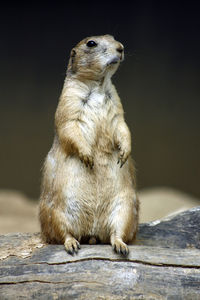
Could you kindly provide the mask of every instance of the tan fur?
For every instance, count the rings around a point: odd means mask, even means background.
[[[117,252],[124,254],[128,254],[128,248],[125,243],[131,242],[135,237],[138,224],[138,214],[139,206],[136,192],[133,161],[130,156],[131,150],[131,137],[130,132],[124,120],[124,114],[121,102],[115,88],[111,82],[111,77],[117,69],[123,58],[123,46],[109,35],[86,38],[72,49],[65,82],[55,116],[55,137],[52,147],[47,156],[44,164],[41,197],[40,202],[40,220],[42,232],[48,242],[65,244],[66,250],[70,253],[77,252],[80,241],[87,237],[91,244],[97,239],[104,243],[110,243]],[[92,47],[86,46],[89,40],[94,40],[98,46]]]

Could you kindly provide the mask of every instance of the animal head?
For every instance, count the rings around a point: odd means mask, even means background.
[[[68,68],[68,72],[76,75],[80,78],[94,80],[98,80],[104,77],[108,72],[112,76],[117,69],[120,63],[124,58],[124,48],[122,44],[114,39],[114,37],[110,35],[104,35],[100,36],[95,36],[89,37],[84,39],[75,46],[71,51],[71,53]]]

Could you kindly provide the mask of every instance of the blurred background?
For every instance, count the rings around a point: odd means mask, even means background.
[[[41,169],[44,159],[52,144],[54,132],[54,115],[63,84],[71,48],[82,39],[90,35],[111,34],[125,46],[125,60],[113,79],[123,103],[126,120],[131,130],[133,139],[133,154],[137,170],[137,182],[139,190],[156,187],[167,187],[180,190],[196,198],[200,198],[200,120],[199,116],[200,106],[200,37],[199,27],[200,23],[198,1],[154,1],[106,2],[84,1],[80,3],[71,1],[62,3],[49,1],[48,4],[5,2],[1,5],[0,16],[1,28],[0,57],[0,83],[1,87],[0,102],[0,190],[19,190],[29,198],[38,199],[40,188]]]

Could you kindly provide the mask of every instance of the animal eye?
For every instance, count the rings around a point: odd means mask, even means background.
[[[89,41],[88,41],[86,45],[89,47],[93,47],[97,46],[97,43],[95,41],[91,40]]]

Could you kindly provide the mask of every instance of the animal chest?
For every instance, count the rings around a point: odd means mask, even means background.
[[[110,125],[112,121],[113,117],[115,113],[115,107],[113,102],[110,96],[110,94],[104,92],[94,91],[93,91],[84,99],[84,103],[82,109],[82,118],[81,118],[83,122],[87,127],[88,131],[93,130],[99,130],[100,128],[109,129],[110,129]]]

